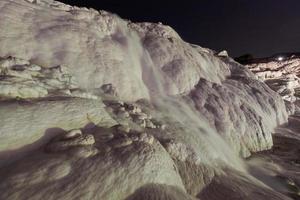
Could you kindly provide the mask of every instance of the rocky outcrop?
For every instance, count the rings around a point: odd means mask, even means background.
[[[222,55],[218,56],[215,52],[184,42],[172,28],[162,24],[144,23],[135,23],[121,20],[116,16],[107,12],[75,8],[69,8],[66,12],[58,9],[51,9],[52,1],[38,2],[31,4],[25,1],[16,0],[8,2],[4,1],[0,3],[3,15],[0,16],[0,27],[4,24],[13,24],[0,33],[0,38],[4,38],[0,50],[0,56],[15,56],[23,58],[41,66],[46,69],[50,69],[54,66],[65,66],[71,76],[76,80],[79,91],[88,88],[90,92],[99,89],[108,94],[112,94],[124,100],[136,100],[141,98],[150,99],[158,99],[157,95],[163,96],[168,95],[181,95],[191,97],[201,114],[210,121],[210,125],[227,139],[241,155],[247,156],[252,152],[268,149],[272,146],[271,133],[276,124],[284,122],[287,117],[286,112],[281,101],[276,95],[254,81],[255,77],[245,69]],[[206,86],[211,84],[220,91],[237,90],[239,95],[229,97],[225,100],[213,103],[210,99],[203,96],[198,99],[193,99],[196,93],[212,94],[214,89]],[[142,119],[141,115],[134,116],[124,109],[118,111],[118,119],[135,118],[135,122],[144,127],[155,127],[150,120]],[[234,104],[238,102],[247,102],[246,107],[232,109],[232,113],[238,112],[242,114],[235,117],[221,116],[228,104]],[[250,124],[250,132],[245,128],[240,129],[238,124],[240,119]],[[23,14],[27,16],[27,21],[21,25],[16,20],[11,22],[11,18],[22,18]],[[219,116],[211,109],[201,108],[206,104],[212,107],[219,106]],[[238,85],[243,81],[242,76],[246,76],[247,82],[253,82],[250,91],[246,84]],[[259,103],[254,106],[248,106],[250,97],[255,101],[259,99]],[[31,6],[40,8],[44,12],[36,12],[33,16]],[[266,122],[264,116],[272,114],[272,123]],[[23,35],[12,36],[10,32],[22,32]],[[263,95],[272,97],[268,100],[262,99]],[[14,31],[14,27],[19,27],[20,31]],[[13,9],[4,8],[18,8],[18,13]],[[23,48],[15,48],[21,44]],[[223,128],[227,125],[232,128]],[[23,38],[27,34],[29,38]],[[43,4],[48,2],[47,7]],[[79,92],[78,96],[83,97]],[[9,18],[4,16],[14,16]],[[241,131],[245,133],[236,133]]]
[[[148,97],[148,93],[145,85],[142,80],[142,71],[140,67],[143,54],[143,49],[137,45],[140,42],[133,32],[126,28],[126,22],[120,19],[116,15],[103,11],[100,12],[92,9],[80,9],[75,7],[65,6],[55,1],[46,0],[29,2],[24,0],[16,0],[12,1],[0,1],[0,27],[6,27],[0,34],[0,57],[6,57],[11,56],[24,59],[45,68],[51,68],[57,66],[68,66],[69,73],[74,76],[81,88],[86,89],[100,88],[106,84],[111,84],[118,90],[116,91],[122,99],[132,100]]]
[[[163,24],[145,23],[134,23],[124,20],[108,12],[68,6],[52,0],[31,1],[27,0],[1,0],[0,5],[0,27],[6,27],[0,30],[0,69],[1,75],[0,84],[1,94],[0,109],[1,114],[0,129],[0,157],[3,165],[0,169],[0,199],[107,199],[111,200],[138,199],[142,196],[149,199],[194,199],[198,196],[205,198],[210,189],[215,192],[217,187],[225,185],[219,180],[224,180],[228,169],[245,173],[240,157],[247,157],[253,152],[270,149],[272,145],[272,130],[279,124],[287,121],[287,108],[280,96],[256,78],[251,71],[235,62],[224,52],[220,53],[184,42],[172,28]],[[257,187],[263,187],[248,177],[240,177],[236,176],[228,182],[248,183],[252,186],[250,192],[254,192]],[[278,197],[271,189],[263,188],[264,198]],[[239,186],[234,184],[225,188],[225,194]],[[27,154],[17,154],[26,150]],[[242,187],[237,195],[244,191]]]
[[[273,143],[271,133],[278,124],[284,123],[287,115],[281,110],[285,110],[285,106],[279,96],[268,87],[252,77],[243,67],[231,62],[232,75],[225,80],[222,85],[209,82],[203,78],[190,94],[191,98],[195,103],[197,110],[203,114],[222,136],[226,138],[231,144],[234,149],[239,151],[242,156],[249,156],[251,152],[256,152],[271,148]],[[245,72],[241,72],[235,73],[238,69]]]
[[[95,145],[95,140],[93,135],[89,134],[83,136],[80,130],[71,130],[71,131],[62,136],[60,135],[57,137],[53,139],[46,146],[46,151],[50,153],[57,153],[65,151],[71,149],[79,156],[84,158],[96,155],[98,153],[98,149],[93,147],[94,143]],[[74,131],[76,131],[76,134],[74,134]]]
[[[39,199],[47,197],[49,199],[126,199],[129,195],[135,193],[131,198],[136,199],[140,190],[150,183],[162,184],[166,187],[178,192],[183,197],[187,197],[187,199],[193,199],[186,192],[175,165],[172,159],[159,142],[153,140],[145,140],[146,135],[139,137],[140,139],[133,141],[127,136],[119,137],[120,132],[115,132],[112,139],[103,139],[103,134],[105,134],[105,129],[93,129],[93,134],[81,133],[73,137],[69,138],[70,132],[51,141],[47,145],[44,151],[34,153],[0,171],[2,179],[0,183],[0,189],[5,192],[0,194],[0,199]],[[131,143],[127,143],[123,142],[125,137]],[[162,189],[165,193],[172,196],[167,190]],[[157,196],[163,198],[165,194],[161,194]],[[43,185],[40,189],[37,185]]]
[[[247,66],[252,72],[256,74],[259,79],[263,81],[271,88],[282,96],[285,101],[295,102],[300,96],[300,77],[299,79],[300,73],[300,58],[294,58],[283,61],[273,61],[265,63],[255,63]]]
[[[138,33],[141,38],[143,46],[148,52],[155,67],[159,69],[156,70],[161,74],[160,81],[161,86],[166,94],[179,94],[186,93],[193,89],[195,85],[199,82],[200,78],[204,78],[210,82],[221,83],[230,73],[227,65],[215,56],[213,51],[202,48],[201,47],[184,42],[172,28],[166,25],[149,23],[138,23],[136,24],[130,23],[129,26],[138,32]],[[148,87],[153,85],[152,81],[146,79],[145,82]],[[149,73],[146,70],[145,73]]]
[[[40,66],[33,64],[28,61],[21,59],[13,57],[9,57],[5,58],[0,58],[0,97],[2,100],[13,99],[31,99],[47,97],[63,96],[66,97],[77,97],[93,99],[97,99],[99,97],[95,94],[103,93],[107,90],[100,89],[92,91],[88,91],[80,89],[74,77],[69,74],[66,67],[62,66],[57,66],[49,68],[44,68]]]
[[[147,200],[157,199],[174,200],[195,200],[197,199],[185,193],[178,188],[177,188],[173,186],[158,184],[150,184],[140,188],[132,195],[125,200],[138,200],[142,199]]]
[[[30,98],[38,98],[45,97],[51,95],[51,92],[59,92],[68,94],[71,94],[70,89],[75,89],[76,87],[73,79],[65,70],[62,66],[54,67],[47,69],[41,67],[24,60],[12,57],[2,58],[0,61],[0,75],[1,73],[0,88],[1,90],[0,95],[2,99],[8,99],[21,98],[25,99]]]
[[[188,91],[194,87],[201,77],[213,82],[219,82],[225,78],[229,71],[223,62],[211,55],[211,51],[184,42],[172,28],[163,25],[147,23],[141,24],[134,24],[121,20],[117,16],[103,11],[99,12],[92,9],[79,9],[75,7],[70,7],[63,11],[52,1],[45,1],[29,3],[24,0],[0,1],[0,27],[7,27],[0,34],[1,41],[0,52],[1,57],[12,56],[29,60],[33,63],[48,68],[59,66],[67,66],[70,74],[75,77],[81,88],[96,89],[108,84],[112,84],[120,98],[127,100],[136,100],[142,98],[149,98],[148,88],[156,89],[155,82],[150,75],[151,71],[151,62],[157,67],[158,73],[162,73],[162,80],[166,80],[161,86],[166,94],[177,94]],[[25,21],[13,20],[11,19],[26,19]],[[40,10],[33,14],[32,9]],[[140,39],[144,45],[140,47]]]
[[[55,135],[56,129],[64,129],[66,130],[84,127],[90,123],[97,124],[115,124],[114,120],[107,114],[101,101],[94,100],[78,99],[70,99],[44,100],[24,102],[0,102],[0,112],[4,114],[5,112],[5,117],[2,115],[0,123],[0,140],[6,142],[1,142],[0,147],[1,151],[15,150],[16,149],[35,142],[42,138],[46,134],[50,134],[47,138]]]

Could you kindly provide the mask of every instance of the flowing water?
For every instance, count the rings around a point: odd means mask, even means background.
[[[191,102],[179,95],[168,95],[171,94],[176,94],[178,91],[175,86],[169,83],[168,82],[162,70],[155,66],[149,54],[146,49],[139,47],[143,45],[140,40],[136,37],[131,40],[133,46],[137,46],[144,52],[137,54],[130,54],[133,55],[143,55],[141,64],[143,75],[142,77],[144,82],[147,87],[151,102],[156,106],[159,111],[170,118],[173,123],[178,123],[186,129],[185,133],[176,135],[183,142],[190,145],[202,162],[209,165],[216,165],[221,161],[228,165],[240,170],[243,170],[243,163],[239,157],[229,146],[219,134],[217,134],[216,130],[212,128],[206,118],[196,111]],[[215,67],[213,66],[206,66],[209,68]]]
[[[236,177],[224,183],[234,185],[244,178],[238,177],[237,176],[240,172],[245,179],[250,182],[245,185],[244,183],[236,186],[240,192],[245,193],[250,192],[249,184],[256,188],[262,188],[262,194],[256,197],[262,199],[274,195],[274,199],[286,199],[275,191],[269,192],[273,190],[286,191],[286,185],[280,188],[274,186],[282,185],[282,180],[274,179],[265,181],[264,177],[266,176],[261,173],[253,173],[252,167],[249,167],[249,163],[245,163],[237,154],[209,123],[206,118],[197,112],[192,102],[185,98],[178,95],[168,95],[171,94],[175,94],[178,92],[175,86],[169,83],[166,78],[161,69],[158,69],[153,63],[149,54],[142,46],[142,44],[138,37],[133,34],[129,38],[130,56],[143,55],[139,58],[140,62],[133,62],[137,64],[140,63],[141,70],[143,81],[147,88],[151,103],[165,116],[167,116],[174,123],[180,124],[181,126],[185,128],[185,132],[177,134],[175,137],[184,143],[188,144],[195,152],[196,156],[195,160],[200,159],[200,163],[214,167],[218,170],[223,170],[224,165],[225,166],[238,171],[233,175],[229,175],[227,176]],[[264,166],[259,166],[258,169],[264,169]],[[209,68],[214,68],[213,63],[212,64]],[[201,195],[204,200],[206,195]],[[209,198],[214,199],[210,194]]]

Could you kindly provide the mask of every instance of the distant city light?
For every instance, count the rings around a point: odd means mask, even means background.
[[[276,59],[279,61],[285,60],[284,59],[284,57],[281,56]]]

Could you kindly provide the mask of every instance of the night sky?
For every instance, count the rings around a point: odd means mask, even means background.
[[[203,0],[187,1],[189,0],[173,1],[141,0],[137,1],[115,0],[62,0],[62,2],[72,5],[92,7],[98,10],[106,10],[117,14],[123,18],[129,19],[134,22],[148,21],[153,22],[160,22],[172,26],[181,36],[186,41],[216,50],[228,50],[230,56],[234,57],[248,53],[252,54],[256,57],[262,57],[284,52],[300,52],[300,0]]]

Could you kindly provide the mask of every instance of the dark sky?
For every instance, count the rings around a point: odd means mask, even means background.
[[[115,13],[124,18],[129,19],[134,22],[139,21],[161,22],[171,26],[179,33],[184,40],[193,43],[216,50],[226,49],[232,57],[238,56],[246,53],[250,53],[257,57],[261,57],[283,52],[300,52],[300,0],[197,0],[193,1],[185,0],[164,1],[150,0],[138,0],[140,1],[121,0],[61,0],[66,3],[79,6],[92,7],[98,10],[107,10]]]

